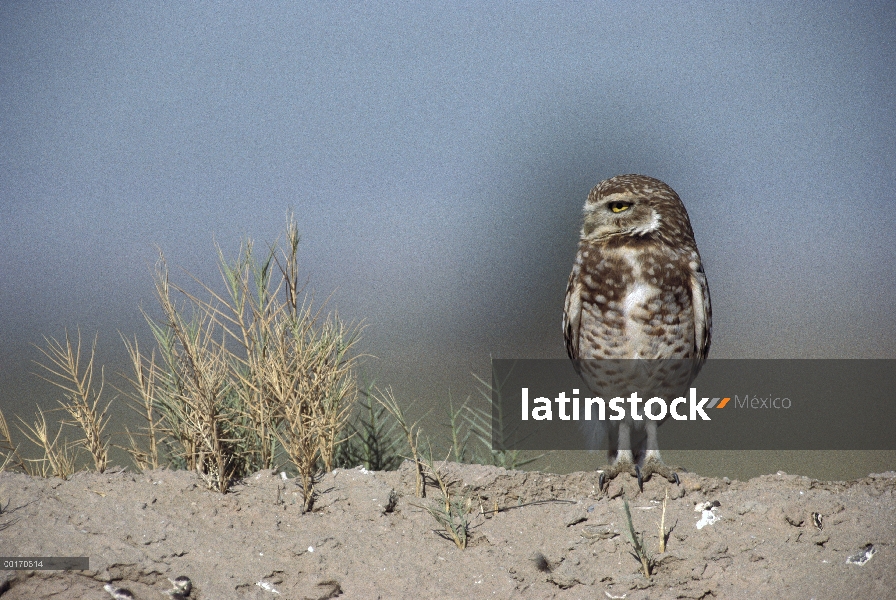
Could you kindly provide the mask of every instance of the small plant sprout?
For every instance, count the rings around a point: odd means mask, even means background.
[[[623,498],[623,504],[624,512],[627,528],[626,534],[633,548],[632,555],[641,562],[642,571],[646,578],[650,578],[654,564],[653,558],[649,555],[644,542],[643,537],[636,532],[633,525],[630,508],[627,499]]]

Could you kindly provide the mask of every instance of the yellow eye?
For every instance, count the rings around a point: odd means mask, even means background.
[[[609,205],[610,210],[615,213],[619,213],[623,212],[627,210],[631,207],[631,203],[621,202],[611,202]]]

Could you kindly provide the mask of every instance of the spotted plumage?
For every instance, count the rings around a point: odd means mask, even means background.
[[[573,360],[602,359],[683,359],[687,367],[663,365],[664,372],[650,375],[657,385],[669,388],[685,387],[693,380],[708,355],[711,336],[711,308],[706,278],[687,212],[677,194],[662,181],[639,175],[621,175],[603,181],[592,189],[584,206],[584,220],[577,254],[568,285],[563,320],[563,327],[568,355]],[[617,460],[605,473],[612,478],[624,470],[645,478],[656,472],[674,481],[678,477],[661,462],[656,437],[656,422],[623,422],[619,427],[616,447],[609,448]],[[585,366],[586,382],[591,381],[596,388],[607,375],[602,366]],[[640,467],[635,462],[633,450],[644,460]],[[642,437],[643,448],[636,446],[638,434]],[[667,368],[678,369],[672,378]]]

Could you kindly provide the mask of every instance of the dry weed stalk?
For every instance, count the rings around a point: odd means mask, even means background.
[[[663,501],[661,519],[659,526],[659,553],[664,553],[669,534],[665,528],[665,518],[668,496],[668,487],[665,491],[665,495]]]
[[[28,469],[25,462],[19,454],[17,447],[13,445],[8,425],[1,409],[0,412],[0,450],[2,450],[1,456],[5,456],[0,467],[0,474],[4,471],[14,459],[17,464],[24,472],[29,473]]]
[[[23,434],[31,441],[43,449],[44,453],[43,459],[24,459],[28,462],[36,465],[35,469],[25,469],[31,476],[49,477],[50,475],[61,478],[66,479],[74,473],[77,455],[73,448],[81,447],[80,444],[71,444],[65,439],[60,445],[59,438],[65,423],[61,424],[55,435],[51,437],[43,411],[38,409],[39,418],[32,427],[21,421],[29,431],[20,428]]]
[[[419,425],[421,418],[413,423],[409,423],[391,389],[387,388],[385,392],[379,393],[374,398],[394,417],[405,434],[407,443],[411,453],[410,459],[415,462],[415,496],[419,498],[425,497],[425,490],[424,469],[418,448],[419,444],[420,429]]]
[[[77,346],[74,348],[66,330],[65,335],[65,347],[57,339],[44,337],[47,348],[38,348],[51,364],[36,363],[54,377],[40,377],[65,391],[69,402],[59,402],[62,407],[73,419],[69,424],[77,425],[85,436],[73,443],[81,445],[91,453],[97,472],[104,472],[108,463],[109,438],[103,434],[108,420],[106,416],[109,404],[100,413],[99,408],[99,400],[103,390],[104,380],[101,368],[101,379],[98,391],[94,392],[93,385],[93,371],[97,338],[95,335],[88,363],[81,373],[81,334],[78,330]]]
[[[130,446],[122,448],[130,454],[136,466],[141,470],[159,468],[160,464],[158,446],[157,423],[155,412],[154,396],[156,385],[157,368],[155,362],[155,350],[150,354],[148,365],[144,365],[144,358],[140,352],[139,345],[136,336],[132,344],[122,336],[130,358],[135,374],[134,378],[126,377],[136,392],[136,401],[131,404],[132,409],[146,419],[145,433],[139,434],[148,440],[149,450],[145,451],[138,445],[130,431],[127,430]],[[133,398],[135,394],[129,394]]]

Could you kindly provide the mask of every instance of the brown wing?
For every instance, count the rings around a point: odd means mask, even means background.
[[[694,313],[694,328],[695,357],[702,363],[707,358],[711,342],[712,324],[712,315],[710,297],[707,281],[702,264],[698,259],[697,269],[691,274],[691,294]]]
[[[579,339],[582,304],[581,297],[583,286],[579,279],[580,267],[577,260],[570,275],[567,290],[563,315],[563,328],[567,352],[570,359],[577,360],[579,356]]]

